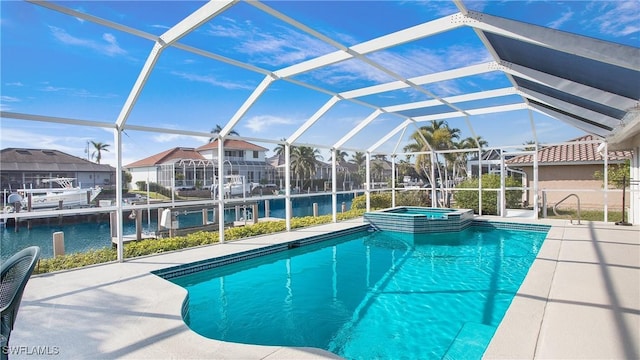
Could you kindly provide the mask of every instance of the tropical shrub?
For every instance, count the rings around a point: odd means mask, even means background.
[[[409,191],[401,191],[396,193],[396,206],[418,206],[427,207],[431,206],[428,191],[411,190]]]
[[[129,258],[154,254],[187,248],[218,243],[219,239],[219,233],[214,231],[199,231],[187,235],[160,239],[147,239],[125,243],[124,248],[124,258]],[[103,248],[82,253],[69,254],[47,259],[41,259],[34,272],[35,274],[71,269],[113,261],[117,260],[117,249],[110,247]],[[286,231],[286,221],[280,221],[266,222],[239,227],[225,229],[225,241],[239,240],[243,238]],[[294,229],[323,224],[332,222],[332,215],[325,215],[317,217],[291,218],[291,228]],[[336,218],[340,221],[362,216],[365,210],[353,209],[342,213],[338,213]]]
[[[371,209],[382,209],[391,207],[391,193],[387,192],[383,193],[376,193],[370,194],[370,203]],[[366,195],[361,195],[354,198],[352,201],[351,209],[366,209]]]
[[[429,196],[427,191],[414,190],[410,191],[400,191],[396,192],[396,206],[430,206]],[[370,205],[372,210],[388,208],[392,206],[392,196],[390,192],[386,192],[384,193],[375,193],[370,195]],[[351,205],[352,209],[366,209],[366,195],[361,195],[354,198]]]
[[[478,191],[457,191],[453,195],[457,208],[473,209],[475,213],[479,213],[478,206]],[[498,210],[497,205],[498,191],[494,191],[482,190],[482,213],[485,215],[498,215]],[[522,200],[522,190],[506,190],[506,203],[508,208],[519,208]],[[494,174],[482,174],[482,187],[489,189],[500,189],[500,175]],[[471,178],[460,183],[456,188],[470,188],[477,189],[479,184],[478,178]],[[521,186],[520,181],[512,177],[505,177],[505,183],[506,187],[514,187]]]
[[[106,247],[101,249],[89,251],[89,252],[69,254],[47,259],[40,259],[34,271],[35,274],[75,268],[90,265],[108,262],[117,260],[117,252],[111,248]]]

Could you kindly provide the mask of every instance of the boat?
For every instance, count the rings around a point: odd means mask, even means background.
[[[42,183],[47,183],[51,184],[56,183],[59,187],[42,188],[34,189],[20,189],[16,191],[21,198],[20,202],[23,208],[29,208],[29,199],[31,199],[31,209],[42,209],[59,207],[62,201],[62,207],[68,208],[73,207],[79,207],[88,206],[101,192],[102,188],[98,186],[91,188],[81,188],[80,186],[74,187],[73,182],[76,178],[52,178],[50,179],[41,179]]]
[[[224,178],[223,193],[226,198],[237,196],[246,196],[250,195],[252,191],[258,184],[249,182],[245,182],[245,177],[240,175],[225,175]],[[218,194],[218,186],[217,182],[210,187],[212,198],[217,198]]]

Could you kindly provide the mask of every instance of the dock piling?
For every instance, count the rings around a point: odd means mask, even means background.
[[[64,241],[64,232],[59,231],[61,232],[54,232],[53,235],[53,253],[54,257],[61,256],[65,254]]]
[[[136,239],[141,241],[142,237],[142,209],[135,209],[135,214],[136,234]]]
[[[110,235],[112,239],[117,237],[117,212],[113,211],[111,212],[110,213]]]
[[[259,204],[256,203],[252,204],[252,220],[253,224],[257,224],[259,220],[258,205]]]
[[[158,208],[157,217],[157,230],[159,233],[162,229],[162,223],[164,208]]]

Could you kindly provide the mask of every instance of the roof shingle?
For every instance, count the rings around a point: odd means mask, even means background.
[[[2,171],[41,171],[45,172],[49,171],[56,172],[75,171],[98,172],[112,172],[116,169],[106,164],[98,164],[91,161],[56,150],[48,149],[14,148],[5,148],[0,151],[0,163],[2,167]]]
[[[542,148],[537,152],[538,160],[538,164],[562,163],[567,164],[574,163],[586,163],[599,162],[604,160],[602,155],[597,151],[598,143],[584,143],[590,141],[597,141],[598,139],[592,135],[587,135],[571,140],[572,144],[555,145]],[[529,165],[533,164],[534,158],[532,154],[518,156],[506,161],[507,164]],[[631,151],[609,151],[609,161],[619,161],[631,158]]]
[[[267,151],[268,149],[251,143],[246,141],[240,140],[230,139],[224,141],[224,146],[225,150],[237,150],[260,151]],[[196,151],[209,150],[213,149],[217,149],[218,145],[218,141],[217,139],[212,142],[208,143],[197,148]]]
[[[172,160],[189,159],[205,159],[202,155],[193,148],[177,147],[170,149],[151,156],[137,161],[129,164],[124,167],[131,168],[153,166],[165,163]]]

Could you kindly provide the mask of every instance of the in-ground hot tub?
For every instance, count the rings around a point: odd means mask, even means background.
[[[364,221],[371,224],[376,229],[393,231],[416,234],[439,232],[451,232],[463,230],[472,224],[473,216],[473,210],[469,209],[457,209],[414,207],[396,207],[377,211],[364,213]]]

